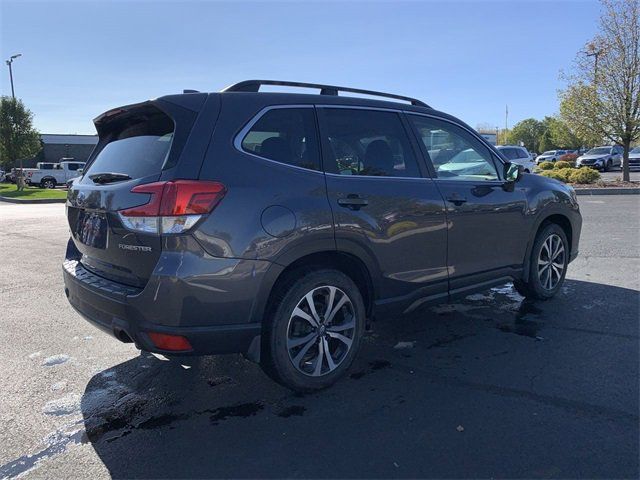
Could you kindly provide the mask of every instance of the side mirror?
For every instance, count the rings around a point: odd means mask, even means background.
[[[81,168],[80,167],[77,171],[78,175],[82,175],[83,173],[83,169]]]
[[[507,191],[513,191],[515,187],[515,183],[521,179],[524,172],[524,167],[521,165],[509,162],[504,164],[504,177],[505,181],[504,188]]]

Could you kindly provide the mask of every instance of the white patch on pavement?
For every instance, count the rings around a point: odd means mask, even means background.
[[[58,416],[69,415],[80,411],[80,402],[81,396],[77,394],[69,394],[67,396],[47,402],[42,410],[44,414]]]
[[[65,363],[70,359],[69,355],[63,354],[59,354],[52,356],[48,357],[43,361],[42,365],[45,366],[52,366],[59,365]]]

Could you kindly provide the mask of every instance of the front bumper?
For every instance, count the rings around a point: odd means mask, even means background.
[[[233,259],[217,259],[228,272],[225,276],[234,275],[234,271],[250,269],[254,274],[249,278],[242,276],[243,280],[216,278],[218,288],[210,285],[199,286],[192,283],[192,278],[182,279],[174,276],[156,275],[151,277],[146,287],[141,289],[117,283],[94,274],[86,269],[77,259],[69,258],[63,263],[65,293],[72,307],[83,317],[95,326],[123,342],[134,342],[138,349],[169,355],[202,355],[232,353],[247,353],[261,332],[261,323],[249,323],[260,278],[261,266],[254,263],[268,263]],[[189,351],[168,351],[157,348],[150,339],[149,332],[185,336],[193,348]],[[231,308],[236,315],[229,314]]]

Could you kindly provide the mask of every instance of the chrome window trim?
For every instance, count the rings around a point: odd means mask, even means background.
[[[267,113],[272,110],[281,109],[295,109],[306,108],[315,109],[314,105],[310,104],[280,104],[278,105],[272,105],[264,107],[249,120],[245,125],[236,135],[233,142],[234,147],[241,153],[284,167],[298,170],[309,173],[313,173],[323,175],[321,159],[319,158],[319,165],[320,170],[315,170],[302,167],[281,162],[258,155],[252,152],[247,151],[242,148],[242,142],[253,126]]]

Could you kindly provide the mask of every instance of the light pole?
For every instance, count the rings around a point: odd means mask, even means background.
[[[21,54],[17,54],[12,56],[11,56],[9,60],[6,60],[6,64],[7,64],[9,68],[10,78],[11,90],[13,99],[15,99],[15,95],[14,88],[12,72],[12,64],[15,59],[20,57],[23,55]]]

